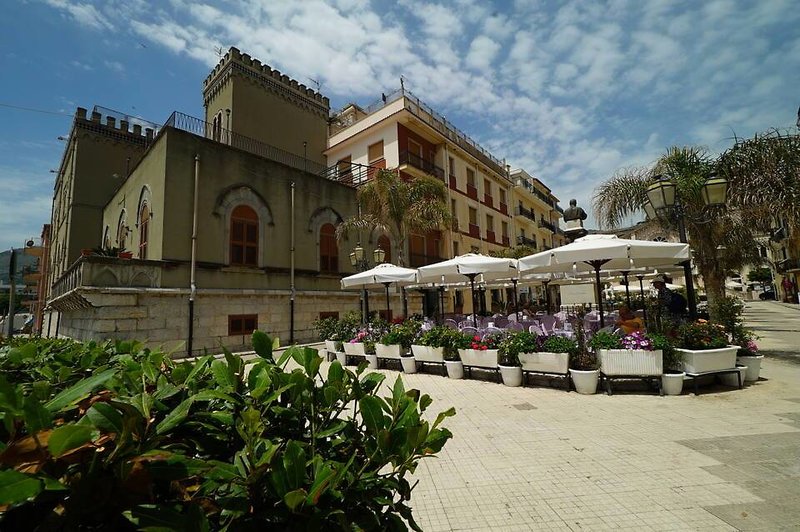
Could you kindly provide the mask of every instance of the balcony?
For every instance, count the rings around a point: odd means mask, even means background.
[[[493,197],[490,195],[486,194],[484,197],[483,204],[489,207],[493,208]]]
[[[535,222],[537,221],[536,218],[535,214],[532,209],[527,209],[521,206],[518,206],[517,211],[517,215],[523,216]]]
[[[367,182],[373,177],[378,170],[385,169],[385,160],[381,159],[373,165],[366,165],[357,163],[345,162],[340,162],[325,169],[320,175],[324,178],[342,183],[351,186],[358,186]]]
[[[436,165],[431,161],[429,161],[418,155],[407,151],[403,151],[399,153],[399,165],[409,165],[439,179],[444,180],[444,170]]]
[[[487,231],[486,236],[486,240],[493,243],[496,243],[495,232],[493,231]]]
[[[435,255],[424,254],[416,253],[409,253],[409,264],[412,268],[424,266],[440,262],[446,259]]]
[[[469,226],[469,236],[473,237],[474,238],[480,238],[480,229],[478,225],[470,223]]]
[[[499,207],[500,212],[506,215],[508,215],[508,206],[506,203],[500,202]]]
[[[546,229],[552,232],[556,234],[557,230],[554,224],[543,219],[540,219],[538,223],[538,227]]]
[[[522,235],[518,235],[520,236],[517,236],[517,245],[524,245],[529,246],[535,249],[537,248],[537,244],[536,240],[527,237]]]
[[[161,272],[166,263],[159,261],[152,261],[91,255],[79,257],[55,282],[51,290],[48,303],[52,303],[56,300],[78,288],[85,287],[137,287],[156,288],[161,287]],[[57,306],[58,311],[63,307]]]
[[[478,198],[478,192],[476,187],[475,186],[468,183],[466,188],[467,194],[468,197],[472,199],[477,200]]]
[[[783,274],[800,270],[800,258],[790,258],[777,262],[776,269],[778,273]]]

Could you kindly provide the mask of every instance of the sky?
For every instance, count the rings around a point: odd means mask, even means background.
[[[671,145],[705,145],[713,154],[731,146],[734,136],[745,137],[774,128],[794,130],[800,98],[800,10],[795,0],[610,0],[606,1],[482,0],[394,0],[225,0],[192,2],[184,0],[5,0],[0,25],[0,249],[20,246],[49,222],[54,178],[65,145],[57,138],[68,134],[75,108],[99,105],[162,124],[174,110],[202,117],[201,83],[219,59],[217,50],[234,46],[311,87],[318,83],[335,110],[350,102],[368,105],[399,86],[402,75],[406,87],[499,158],[542,179],[565,204],[573,197],[589,212],[593,188],[621,168],[651,163]]]

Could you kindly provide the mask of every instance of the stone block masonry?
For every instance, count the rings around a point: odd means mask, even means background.
[[[185,356],[188,333],[188,290],[177,289],[117,288],[84,287],[76,290],[87,304],[82,308],[62,311],[58,334],[80,340],[132,339],[144,341],[153,348],[161,347],[177,356]],[[288,344],[290,325],[290,292],[286,290],[199,290],[195,302],[193,353],[219,352],[222,346],[235,350],[250,350],[250,335],[229,335],[229,315],[256,315],[259,329],[279,338],[282,344]],[[359,311],[359,296],[357,292],[332,291],[306,291],[297,293],[295,303],[295,341],[302,343],[318,340],[312,324],[323,312],[338,312],[341,317],[348,311]],[[409,313],[421,313],[421,298],[417,294],[408,292]],[[372,311],[384,309],[384,298],[373,295],[370,302]],[[399,294],[392,294],[390,298],[393,311],[397,316],[402,306]]]

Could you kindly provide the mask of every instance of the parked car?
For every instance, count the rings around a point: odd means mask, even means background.
[[[759,299],[762,300],[774,300],[776,299],[776,295],[775,291],[771,289],[767,289],[767,290],[759,294]]]

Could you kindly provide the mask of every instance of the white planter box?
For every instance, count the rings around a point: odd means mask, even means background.
[[[687,373],[700,373],[735,368],[736,364],[736,356],[739,346],[729,346],[724,348],[704,350],[692,350],[679,348],[675,350],[682,356],[683,370]]]
[[[337,342],[329,340],[325,340],[325,346],[326,350],[330,353],[334,353],[338,350],[336,344]]]
[[[569,353],[538,352],[536,353],[520,353],[519,358],[523,371],[563,374],[567,374],[569,370]]]
[[[368,369],[378,369],[378,357],[379,356],[375,355],[365,354],[367,355],[364,355],[368,363]]]
[[[365,350],[363,343],[352,343],[346,342],[343,344],[345,353],[349,355],[365,355]]]
[[[380,358],[385,358],[400,359],[401,355],[401,346],[396,344],[384,345],[386,344],[376,343],[375,345],[376,355]]]
[[[748,367],[744,375],[743,381],[754,382],[759,380],[760,374],[761,363],[764,357],[763,355],[759,355],[755,356],[741,356],[736,359],[737,363]]]
[[[663,374],[663,352],[660,350],[646,351],[648,350],[604,349],[598,349],[598,359],[600,363],[600,370],[604,375],[613,376],[659,376]]]
[[[497,368],[499,360],[499,352],[497,349],[485,350],[463,349],[458,349],[462,364],[466,366],[485,368],[493,370]]]
[[[432,347],[428,346],[412,345],[411,347],[415,359],[420,362],[444,363],[444,348],[440,347]]]
[[[342,352],[337,352],[335,353],[336,357],[336,360],[343,366],[347,365],[346,357],[347,357],[346,353]]]

